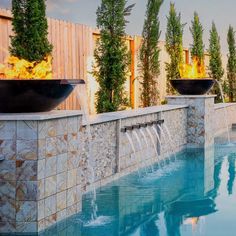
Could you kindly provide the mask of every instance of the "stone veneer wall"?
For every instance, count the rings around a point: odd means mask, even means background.
[[[88,167],[88,141],[85,134],[86,130],[82,123],[82,116],[80,112],[57,111],[48,114],[22,115],[13,116],[1,115],[0,125],[0,232],[31,232],[40,231],[63,219],[81,211],[82,194],[94,187],[99,187],[120,177],[138,169],[141,165],[154,163],[158,160],[150,139],[148,139],[148,147],[143,146],[143,150],[139,150],[137,156],[134,155],[125,135],[119,129],[124,126],[155,120],[162,118],[170,130],[175,152],[187,144],[187,132],[186,128],[187,106],[167,106],[155,107],[102,115],[94,117],[91,124],[92,146],[91,153],[93,157],[95,169],[95,182],[92,187],[89,177],[91,173]],[[163,149],[159,151],[160,156],[164,157],[169,145],[164,145]],[[134,144],[137,148],[137,140]]]

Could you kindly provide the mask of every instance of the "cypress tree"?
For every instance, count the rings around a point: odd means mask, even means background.
[[[170,7],[169,14],[167,17],[167,29],[165,37],[166,39],[166,45],[165,45],[167,53],[169,54],[170,58],[170,62],[166,63],[167,81],[167,93],[173,95],[174,91],[169,81],[175,79],[180,78],[179,67],[179,65],[183,63],[183,33],[185,24],[181,24],[181,13],[177,14],[176,11],[174,3],[170,3]]]
[[[48,55],[52,52],[52,46],[49,42],[47,38],[48,32],[48,26],[46,16],[46,7],[45,0],[12,0],[12,7],[13,19],[12,23],[13,27],[13,31],[15,34],[11,39],[11,45],[10,49],[11,55],[30,61],[41,61]]]
[[[193,39],[193,43],[191,46],[191,54],[192,58],[196,58],[200,60],[198,61],[201,62],[204,60],[204,51],[203,36],[203,32],[204,32],[202,24],[200,22],[198,14],[195,11],[194,13],[194,18],[192,22],[191,23],[190,31],[192,35]]]
[[[158,91],[157,86],[158,88],[157,78],[160,73],[160,65],[159,58],[160,50],[158,47],[158,42],[161,34],[160,29],[160,25],[158,16],[160,8],[164,0],[148,0],[145,20],[142,34],[143,40],[140,51],[140,63],[139,67],[140,71],[140,76],[142,79],[141,86],[142,84],[141,93],[141,99],[144,107],[155,105],[158,103]]]
[[[227,82],[229,101],[232,102],[234,101],[235,97],[235,91],[236,73],[236,49],[235,36],[235,32],[232,26],[229,26],[227,38],[229,54],[228,54],[227,73]]]
[[[222,78],[224,74],[224,71],[222,65],[221,50],[220,41],[220,37],[219,37],[214,21],[212,24],[212,27],[210,31],[209,48],[210,61],[209,64],[210,73],[210,77],[216,80],[221,83],[222,82]],[[221,96],[218,84],[215,84],[214,88],[214,92],[217,96],[216,100],[217,102],[221,101]]]
[[[96,95],[97,97],[96,108],[98,113],[115,111],[119,110],[122,106],[127,104],[127,99],[124,92],[124,84],[127,78],[127,72],[129,71],[130,61],[130,54],[128,51],[125,40],[126,16],[129,16],[134,5],[126,6],[127,2],[126,0],[102,0],[101,4],[98,8],[97,13],[97,26],[100,30],[100,38],[97,42],[97,46],[94,53],[96,65],[93,74],[99,84],[99,89]]]

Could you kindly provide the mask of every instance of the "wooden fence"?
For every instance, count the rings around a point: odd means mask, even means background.
[[[49,41],[54,45],[53,54],[53,77],[59,79],[82,79],[87,80],[88,74],[88,63],[91,63],[91,58],[93,58],[93,53],[94,49],[95,41],[98,36],[99,32],[93,28],[83,25],[55,19],[48,18],[49,33],[48,35]],[[10,45],[10,35],[12,35],[12,28],[11,24],[12,16],[10,10],[0,9],[0,63],[3,63],[6,58],[8,54],[8,49]],[[60,109],[78,109],[79,105],[74,92],[60,107]],[[128,40],[130,41],[129,45],[132,45],[132,37]],[[134,74],[132,74],[130,78],[134,78]]]

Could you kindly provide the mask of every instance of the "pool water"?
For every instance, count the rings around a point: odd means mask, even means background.
[[[42,236],[58,236],[62,235],[71,236],[116,236],[120,235],[141,236],[177,236],[202,235],[211,236],[236,235],[236,185],[235,181],[236,173],[235,165],[236,157],[236,144],[226,146],[224,136],[217,139],[214,147],[206,149],[186,149],[177,154],[176,159],[173,156],[170,161],[154,167],[155,171],[139,178],[137,173],[132,174],[97,190],[97,196],[98,218],[91,222],[91,194],[85,195],[83,199],[83,208],[82,213],[74,216],[64,221],[40,234]]]

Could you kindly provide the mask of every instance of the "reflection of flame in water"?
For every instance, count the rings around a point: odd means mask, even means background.
[[[20,58],[13,56],[9,56],[5,64],[0,64],[0,78],[9,79],[52,79],[52,56],[48,56],[43,60],[39,62],[30,62],[24,59],[18,59]]]
[[[195,232],[196,232],[199,225],[200,229],[201,232],[202,225],[201,223],[203,223],[204,225],[205,221],[205,217],[190,217],[192,218],[188,218],[184,220],[183,224],[186,225],[191,225],[192,227],[192,231]]]
[[[192,79],[197,78],[205,78],[207,77],[205,67],[204,61],[199,59],[200,58],[194,57],[192,60],[192,64],[180,64],[179,66],[179,70],[181,78],[188,78]]]

